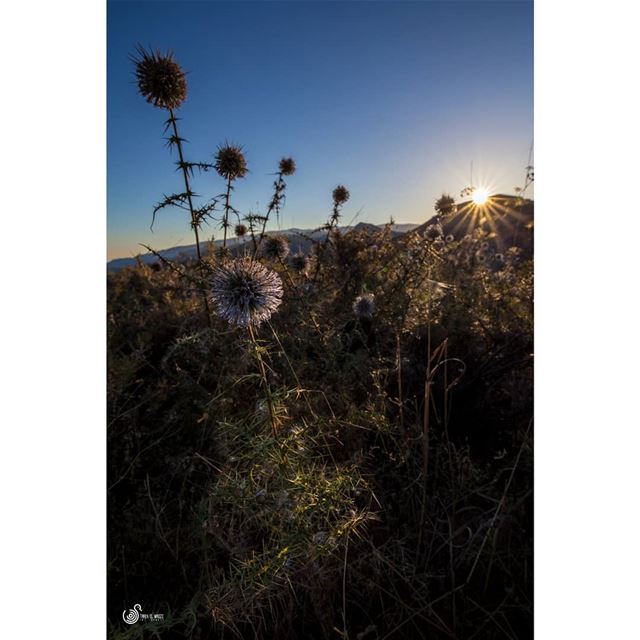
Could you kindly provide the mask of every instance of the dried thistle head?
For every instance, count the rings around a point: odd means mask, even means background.
[[[350,194],[346,187],[339,185],[334,189],[332,194],[333,200],[335,205],[339,205],[343,204],[347,202],[350,196]]]
[[[240,223],[235,226],[234,231],[236,236],[239,237],[244,237],[247,233],[248,230],[245,224]]]
[[[441,215],[447,215],[456,211],[455,201],[450,195],[446,194],[442,194],[441,197],[436,200],[435,207],[436,212]]]
[[[430,225],[425,229],[424,236],[428,241],[434,241],[442,237],[443,233],[442,227],[439,223],[435,223]]]
[[[279,170],[282,175],[289,176],[294,174],[296,170],[296,165],[294,160],[290,157],[285,157],[280,160],[279,166]]]
[[[136,66],[135,73],[139,91],[146,101],[157,107],[168,109],[175,109],[181,106],[187,96],[187,85],[185,73],[180,66],[174,59],[172,51],[162,54],[159,50],[153,51],[148,51],[142,47],[137,48],[138,57],[131,57]]]
[[[248,171],[246,160],[241,146],[226,143],[219,147],[215,157],[215,168],[220,176],[228,180],[233,180],[244,177]]]
[[[302,273],[307,270],[309,265],[309,261],[306,255],[301,252],[299,252],[293,255],[292,255],[290,260],[292,268],[296,271]]]
[[[375,299],[373,293],[366,293],[357,297],[353,304],[353,313],[359,318],[371,318],[375,311]]]
[[[449,243],[453,242],[454,240],[455,239],[453,234],[448,234],[445,239],[446,242]]]
[[[281,303],[283,294],[282,281],[277,273],[248,257],[226,261],[215,268],[211,280],[210,288],[213,301],[219,314],[230,324],[245,328],[258,326],[263,322],[269,319]]]
[[[266,236],[263,238],[262,252],[265,257],[271,260],[275,260],[284,261],[289,253],[289,242],[286,236],[279,234]]]

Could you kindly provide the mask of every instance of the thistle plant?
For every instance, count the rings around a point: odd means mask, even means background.
[[[333,206],[329,219],[324,228],[327,230],[327,235],[323,243],[317,246],[316,265],[313,280],[315,282],[319,274],[324,257],[325,250],[331,240],[331,236],[337,225],[340,218],[342,206],[350,199],[350,193],[347,188],[342,185],[338,185],[332,192]]]
[[[455,201],[450,195],[446,194],[442,194],[440,198],[437,199],[435,205],[435,209],[439,216],[446,216],[456,211]]]
[[[428,226],[424,232],[424,236],[427,240],[432,242],[442,238],[443,234],[442,226],[438,223],[435,223]]]
[[[223,262],[215,268],[211,280],[211,294],[219,314],[231,325],[247,329],[259,367],[269,413],[272,432],[275,436],[276,422],[271,391],[267,376],[266,366],[262,354],[262,349],[256,340],[255,331],[261,324],[269,319],[282,302],[283,291],[282,282],[278,274],[251,258],[245,257]]]
[[[274,192],[271,200],[268,205],[266,213],[262,218],[262,227],[258,242],[258,247],[262,243],[271,213],[275,210],[278,221],[281,208],[285,198],[286,183],[283,177],[293,175],[296,170],[296,164],[292,157],[283,157],[279,163],[279,169],[276,175],[277,176],[273,184]]]
[[[289,253],[289,242],[286,236],[280,234],[274,235],[266,236],[262,247],[262,253],[267,259],[283,263]]]
[[[299,252],[291,256],[290,261],[292,267],[296,272],[300,273],[304,273],[308,269],[309,261],[306,255],[301,252]]]
[[[139,93],[154,106],[166,110],[169,116],[165,124],[165,132],[172,130],[167,140],[169,148],[176,147],[179,157],[177,164],[183,175],[184,192],[168,197],[153,213],[163,206],[170,205],[183,207],[186,202],[191,219],[191,226],[194,232],[198,261],[202,276],[202,260],[199,236],[199,228],[202,220],[208,209],[198,210],[194,207],[193,200],[194,193],[190,185],[190,175],[194,165],[185,161],[183,150],[184,139],[179,136],[175,111],[185,102],[187,95],[187,85],[185,72],[175,60],[171,51],[163,55],[159,50],[149,51],[139,45],[136,56],[132,56]],[[210,324],[209,306],[204,288],[200,287],[203,303],[208,323]]]
[[[257,328],[263,322],[269,319],[282,302],[283,289],[279,275],[253,259],[246,257],[223,262],[215,267],[210,282],[211,295],[219,315],[225,319],[230,325],[245,328]]]
[[[246,160],[241,147],[236,145],[226,143],[219,147],[215,157],[215,162],[214,166],[219,175],[226,180],[226,192],[224,196],[224,214],[222,225],[224,230],[223,241],[223,249],[226,248],[227,236],[227,230],[229,226],[229,213],[233,212],[238,216],[238,212],[230,205],[230,196],[233,189],[233,182],[238,179],[245,177],[248,171]]]

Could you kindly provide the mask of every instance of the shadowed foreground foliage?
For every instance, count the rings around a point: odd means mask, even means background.
[[[111,638],[345,638],[364,640],[400,638],[529,638],[532,634],[532,263],[513,248],[495,255],[490,237],[480,230],[460,238],[439,238],[437,233],[414,233],[392,240],[388,229],[378,233],[354,232],[342,235],[333,230],[308,265],[298,255],[299,269],[289,266],[293,256],[267,263],[281,275],[285,298],[275,314],[256,331],[258,354],[245,329],[232,328],[214,313],[209,330],[198,286],[221,258],[205,256],[202,264],[140,265],[109,276],[108,515],[109,630]],[[165,613],[164,622],[124,625],[121,612],[139,602],[145,612]],[[372,314],[354,315],[356,297],[373,293]],[[273,412],[270,417],[256,355],[265,363]]]

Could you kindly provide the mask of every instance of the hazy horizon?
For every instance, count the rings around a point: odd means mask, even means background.
[[[533,137],[532,2],[303,2],[139,2],[108,1],[108,259],[135,255],[143,242],[159,249],[194,243],[186,214],[176,209],[159,212],[153,233],[150,229],[153,205],[166,194],[181,190],[180,176],[162,137],[165,114],[137,95],[130,58],[137,44],[174,51],[176,59],[188,72],[189,97],[178,113],[188,160],[209,162],[218,145],[227,140],[243,145],[251,173],[235,185],[234,203],[243,213],[264,211],[279,158],[288,154],[295,158],[299,171],[288,179],[287,199],[280,227],[314,228],[322,224],[330,210],[332,187],[343,182],[353,195],[344,210],[342,224],[348,224],[360,210],[357,222],[385,223],[392,214],[397,223],[422,223],[432,214],[434,200],[444,191],[455,197],[469,184],[472,163],[474,184],[507,194],[523,182]],[[224,182],[213,173],[196,176],[194,189],[206,199],[221,193]],[[204,229],[203,239],[221,236],[216,224]]]

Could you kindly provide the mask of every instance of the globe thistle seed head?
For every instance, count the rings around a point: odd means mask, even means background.
[[[289,242],[286,236],[279,234],[264,237],[262,248],[262,253],[267,259],[274,260],[284,261],[289,253]]]
[[[247,233],[247,228],[245,224],[240,223],[235,226],[234,230],[237,237],[244,237]]]
[[[454,237],[452,234],[448,234],[445,239],[446,242],[449,243],[453,242],[455,238]]]
[[[220,176],[228,180],[233,180],[244,177],[248,171],[246,160],[241,146],[233,145],[226,143],[219,147],[215,157],[215,168]]]
[[[335,205],[341,205],[347,202],[350,196],[350,194],[346,187],[339,185],[333,190],[332,194],[333,200]]]
[[[296,165],[294,160],[290,157],[285,157],[280,160],[279,166],[279,170],[282,175],[289,176],[294,174],[296,170]]]
[[[427,240],[432,241],[436,240],[442,237],[443,233],[442,227],[439,223],[435,223],[428,226],[425,231],[424,235]]]
[[[444,194],[436,200],[435,207],[436,212],[441,215],[447,215],[456,211],[455,201],[449,194]]]
[[[278,274],[253,259],[246,257],[226,261],[215,268],[210,283],[211,296],[218,312],[229,324],[246,328],[251,326],[256,327],[271,317],[281,303],[283,294],[282,282]]]
[[[142,47],[138,47],[138,57],[131,58],[135,64],[135,73],[139,92],[147,101],[157,107],[169,109],[175,109],[181,106],[187,96],[187,86],[185,73],[180,66],[174,59],[172,51],[162,54],[159,50],[153,51],[148,51]]]
[[[353,313],[359,318],[371,318],[375,311],[375,298],[373,293],[366,293],[357,297],[353,304]]]
[[[299,252],[291,256],[291,265],[294,270],[300,272],[304,272],[308,269],[309,261],[306,255],[301,252]]]

